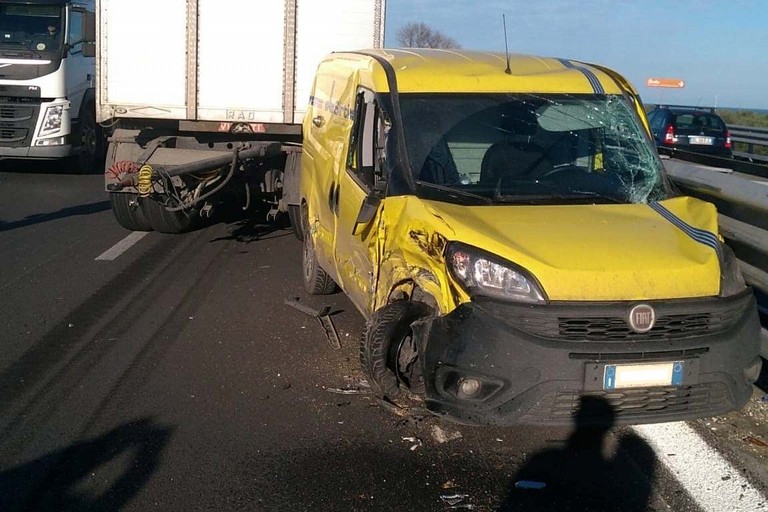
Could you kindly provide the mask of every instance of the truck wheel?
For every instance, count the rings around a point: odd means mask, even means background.
[[[144,214],[143,209],[137,203],[137,195],[128,193],[109,193],[113,213],[119,224],[126,229],[134,231],[151,231],[152,227]]]
[[[189,211],[185,212],[181,211],[173,212],[168,211],[161,204],[150,198],[146,198],[141,203],[142,210],[152,229],[161,233],[172,234],[177,234],[186,232],[194,228],[197,220],[197,211]]]
[[[364,371],[367,375],[373,389],[378,395],[396,399],[401,393],[399,383],[403,382],[413,390],[422,387],[420,370],[418,365],[416,348],[411,327],[411,323],[434,314],[432,308],[421,302],[403,300],[392,303],[376,311],[367,323],[360,347],[360,360]]]
[[[82,110],[80,116],[80,128],[81,150],[79,154],[78,164],[81,173],[95,173],[104,171],[105,147],[104,134],[102,129],[95,121],[95,108],[93,103],[88,103]]]
[[[292,229],[295,236],[300,241],[304,239],[303,231],[301,226],[300,205],[288,205],[288,214]]]

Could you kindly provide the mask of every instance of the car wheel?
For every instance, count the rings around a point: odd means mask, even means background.
[[[116,219],[121,226],[129,230],[136,231],[151,231],[152,227],[144,214],[142,207],[138,203],[137,195],[129,193],[109,193],[113,213]]]
[[[397,398],[401,393],[400,383],[414,391],[420,391],[424,388],[418,360],[418,353],[411,326],[414,322],[432,315],[433,311],[426,303],[411,301],[398,301],[385,306],[374,313],[367,323],[360,347],[360,361],[375,393],[390,398]]]

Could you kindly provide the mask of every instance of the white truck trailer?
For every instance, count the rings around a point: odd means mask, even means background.
[[[117,221],[126,229],[175,233],[191,229],[200,217],[210,216],[218,194],[231,187],[241,190],[245,203],[269,202],[271,216],[282,210],[294,216],[293,198],[281,188],[286,174],[300,172],[301,123],[309,103],[312,81],[321,58],[332,51],[380,47],[383,40],[385,0],[97,0],[97,121],[113,127],[107,152],[105,180]]]
[[[0,159],[59,159],[79,155],[79,164],[82,171],[100,169],[103,164],[104,143],[100,127],[95,122],[95,0],[0,0]]]

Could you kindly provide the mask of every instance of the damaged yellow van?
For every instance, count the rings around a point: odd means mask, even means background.
[[[304,283],[309,294],[331,293],[338,284],[368,321],[360,347],[361,361],[376,391],[391,398],[405,391],[422,396],[430,411],[467,424],[571,424],[582,396],[601,396],[612,406],[614,423],[648,423],[711,416],[743,407],[762,366],[758,350],[759,323],[754,298],[741,276],[732,252],[721,242],[714,205],[675,192],[656,153],[638,94],[624,78],[604,67],[563,59],[444,50],[375,50],[332,54],[319,65],[304,126],[300,206]]]

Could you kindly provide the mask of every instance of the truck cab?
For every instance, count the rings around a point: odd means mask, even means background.
[[[679,195],[670,183],[654,147],[642,104],[632,85],[611,69],[572,60],[474,52],[408,49],[336,53],[319,65],[303,130],[301,201],[304,284],[310,294],[330,293],[339,286],[368,321],[360,349],[362,365],[376,391],[393,399],[407,392],[421,397],[431,411],[454,421],[471,424],[571,424],[583,396],[599,396],[611,404],[611,421],[621,424],[659,422],[710,416],[743,407],[762,364],[758,353],[759,327],[754,299],[739,272],[733,254],[718,235],[717,212],[712,204]]]
[[[103,151],[101,132],[95,121],[94,85],[95,57],[95,26],[94,1],[44,0],[21,1],[0,0],[0,122],[0,158],[33,159],[58,159],[81,154],[80,165],[85,171],[100,167],[100,155]]]

